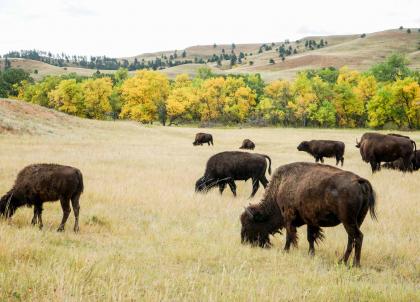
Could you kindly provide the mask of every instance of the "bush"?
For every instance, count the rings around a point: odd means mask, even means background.
[[[364,33],[359,37],[364,38],[366,37],[366,34]]]

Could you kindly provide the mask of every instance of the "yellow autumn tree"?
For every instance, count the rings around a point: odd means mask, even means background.
[[[198,95],[199,101],[199,106],[198,110],[202,121],[211,121],[216,120],[222,115],[224,106],[224,91],[225,79],[222,77],[213,77],[215,78],[210,78],[203,81],[199,89]]]
[[[252,107],[256,105],[256,96],[254,92],[248,87],[246,85],[243,79],[241,78],[228,77],[225,81],[224,84],[223,100],[224,104],[223,109],[223,116],[225,121],[236,122],[243,122],[248,116],[250,112]]]
[[[311,111],[316,103],[316,96],[311,86],[311,81],[307,77],[306,73],[299,73],[297,77],[292,86],[292,93],[294,97],[288,104],[288,108],[292,109],[295,118],[302,121],[302,125],[306,126],[308,121],[309,115]]]
[[[169,94],[167,102],[167,114],[169,119],[169,123],[172,124],[176,120],[192,120],[196,115],[194,114],[193,107],[197,105],[198,98],[198,94],[197,89],[193,87],[192,82],[187,74],[179,74],[176,78],[172,88]]]
[[[83,117],[85,116],[84,112],[83,91],[79,82],[78,84],[75,79],[70,79],[68,80],[63,80],[58,84],[56,88],[48,93],[49,102],[51,107],[63,112],[78,116]]]
[[[85,115],[89,118],[100,119],[104,119],[112,112],[112,108],[110,102],[110,98],[113,90],[112,85],[112,80],[106,76],[105,78],[89,79],[83,82],[81,86],[82,86],[84,98]]]
[[[264,89],[264,93],[265,97],[262,103],[257,106],[257,113],[262,114],[265,121],[269,121],[272,123],[276,123],[281,122],[285,124],[289,124],[293,119],[293,115],[292,111],[288,106],[289,102],[291,102],[293,98],[292,93],[292,86],[290,82],[286,80],[276,80],[267,85]],[[272,107],[272,109],[268,108]]]
[[[166,101],[169,91],[169,82],[166,76],[158,72],[145,70],[139,70],[135,76],[124,81],[121,87],[121,94],[122,106],[120,116],[123,118],[129,118],[144,123],[150,123],[157,119],[159,119],[163,125],[165,125],[167,116],[166,113]]]

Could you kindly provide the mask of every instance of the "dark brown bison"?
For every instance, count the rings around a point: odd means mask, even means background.
[[[197,133],[195,139],[195,140],[193,143],[194,146],[201,145],[202,145],[205,143],[213,145],[213,138],[211,134],[203,133]]]
[[[344,157],[343,157],[345,149],[345,145],[342,141],[322,140],[312,140],[310,141],[305,141],[301,142],[297,148],[300,151],[304,151],[310,154],[314,157],[316,162],[321,161],[321,163],[325,163],[323,157],[336,157],[336,166],[341,160],[341,166],[343,166],[344,161]]]
[[[363,161],[370,163],[373,174],[381,169],[381,162],[393,162],[401,158],[403,171],[412,171],[412,166],[411,162],[416,150],[416,143],[408,137],[396,134],[391,134],[385,135],[377,133],[365,133],[361,138],[360,143],[356,138],[356,147],[360,149],[360,153]]]
[[[388,169],[392,169],[396,170],[405,171],[404,161],[400,158],[399,159],[392,162],[386,162],[380,166]],[[411,169],[415,171],[419,170],[420,168],[420,151],[418,150],[416,150],[413,155],[412,157],[411,164]]]
[[[363,237],[360,227],[369,209],[372,218],[376,220],[375,209],[375,194],[369,181],[353,173],[329,166],[312,163],[298,162],[279,167],[275,172],[262,200],[259,204],[248,206],[239,218],[242,225],[241,234],[242,244],[247,242],[261,247],[270,246],[269,235],[280,233],[282,229],[286,228],[286,241],[284,249],[288,252],[291,244],[297,246],[296,228],[307,224],[307,237],[309,244],[309,254],[315,254],[314,243],[324,238],[321,227],[331,227],[342,223],[348,235],[347,248],[341,260],[346,264],[354,246],[355,250],[354,266],[360,265],[360,260]]]
[[[252,183],[253,189],[250,197],[254,196],[258,190],[259,186],[259,181],[266,188],[268,181],[265,176],[267,167],[266,158],[269,162],[268,173],[271,174],[271,159],[267,155],[261,154],[255,154],[237,151],[228,151],[213,155],[207,162],[204,176],[197,180],[195,187],[196,192],[205,192],[218,185],[221,195],[228,184],[234,196],[236,196],[236,189],[235,180],[245,180],[252,179]]]
[[[78,221],[79,219],[79,198],[83,191],[83,178],[80,170],[69,166],[64,166],[56,164],[34,164],[26,167],[20,171],[15,181],[13,188],[0,199],[0,214],[10,218],[18,208],[25,205],[30,207],[34,206],[34,215],[32,221],[33,226],[39,222],[39,228],[43,227],[42,217],[43,203],[60,200],[63,213],[63,217],[60,225],[57,231],[64,231],[65,224],[71,211],[70,206],[71,201],[75,217],[74,231],[78,233],[79,227]]]
[[[248,139],[244,139],[242,144],[240,148],[238,149],[245,149],[254,150],[255,148],[255,143]]]

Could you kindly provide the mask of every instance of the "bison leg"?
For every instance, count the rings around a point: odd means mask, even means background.
[[[61,204],[63,212],[63,216],[62,221],[57,231],[60,232],[64,231],[65,225],[66,222],[71,211],[70,206],[70,199],[60,199]]]
[[[253,178],[252,179],[252,185],[253,187],[252,192],[250,196],[250,198],[254,197],[259,188],[259,179]]]
[[[260,181],[264,188],[266,188],[269,182],[265,176],[266,175],[262,175],[262,177],[260,177]]]
[[[321,164],[322,163],[324,163],[324,161],[323,157],[320,157]]]
[[[78,232],[79,230],[79,211],[80,209],[79,200],[81,193],[79,193],[74,196],[73,196],[71,200],[75,218],[74,231],[74,232]]]
[[[286,241],[285,245],[284,250],[288,252],[290,249],[290,245],[292,244],[295,246],[297,246],[297,236],[296,227],[290,223],[287,223],[286,226]]]
[[[378,164],[376,161],[370,161],[371,169],[372,169],[372,173],[376,173],[374,172],[379,171]],[[379,166],[380,168],[380,163],[379,162]]]
[[[219,184],[219,190],[220,194],[222,194],[226,186],[226,183],[224,182],[220,183]]]
[[[41,229],[43,228],[42,215],[42,205],[35,205],[34,208],[34,215],[31,223],[33,224],[31,225],[37,225],[35,224],[39,223],[39,228]]]
[[[343,166],[344,162],[344,157],[341,157],[341,166]]]
[[[228,183],[231,190],[234,196],[236,197],[236,186],[235,182],[231,179]]]
[[[307,225],[307,239],[309,243],[309,249],[308,253],[312,256],[316,255],[315,254],[315,252],[314,243],[319,239],[321,239],[321,241],[323,237],[321,228],[314,226]]]
[[[36,205],[34,208],[34,213],[31,223],[32,225],[36,225],[38,216],[37,209]]]
[[[348,242],[346,250],[339,262],[342,263],[347,264],[348,260],[349,257],[352,251],[353,247],[355,243],[355,239],[356,235],[358,229],[356,225],[350,225],[344,224],[345,229],[348,235]]]
[[[315,157],[315,162],[318,163],[319,162],[319,158],[317,157]]]
[[[357,267],[361,267],[360,266],[361,251],[363,240],[363,234],[358,227],[357,229],[356,227],[355,240],[355,254],[353,264],[353,266]]]

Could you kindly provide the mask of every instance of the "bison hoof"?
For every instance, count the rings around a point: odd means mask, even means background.
[[[60,226],[57,230],[57,232],[63,232],[64,231],[64,227]]]

